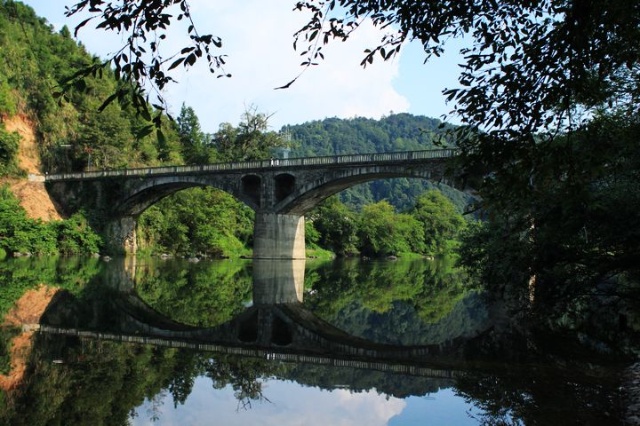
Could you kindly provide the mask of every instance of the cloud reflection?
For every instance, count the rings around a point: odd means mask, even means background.
[[[263,384],[263,394],[269,401],[253,401],[250,409],[243,409],[233,395],[233,389],[229,386],[222,390],[214,390],[209,379],[200,377],[196,380],[193,391],[185,403],[175,409],[170,394],[161,401],[155,400],[156,411],[153,410],[154,404],[148,401],[136,410],[137,417],[132,420],[133,426],[150,425],[178,425],[182,426],[201,425],[278,425],[282,426],[369,425],[387,425],[390,419],[400,414],[406,408],[406,401],[380,394],[373,390],[367,392],[353,393],[343,388],[329,391],[311,387],[302,387],[296,383],[288,381],[270,380]],[[155,423],[150,417],[150,413],[155,413],[158,417]]]

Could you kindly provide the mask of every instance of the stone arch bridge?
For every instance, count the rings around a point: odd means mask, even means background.
[[[242,201],[256,212],[254,228],[254,258],[270,258],[293,259],[305,257],[304,229],[304,214],[326,198],[349,187],[372,180],[399,177],[421,178],[454,185],[456,180],[454,161],[457,152],[452,149],[419,151],[268,160],[189,166],[180,166],[111,170],[46,175],[45,181],[49,193],[68,215],[83,208],[99,221],[98,228],[106,237],[108,252],[133,253],[137,250],[135,233],[138,216],[147,208],[166,196],[186,188],[210,186],[226,191]]]

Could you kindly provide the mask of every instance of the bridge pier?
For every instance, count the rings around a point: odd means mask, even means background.
[[[132,216],[127,216],[115,219],[107,223],[105,230],[106,243],[107,252],[112,253],[116,253],[135,254],[137,250],[136,230],[137,222],[136,218]]]
[[[291,215],[272,213],[257,212],[255,216],[253,257],[257,259],[302,259],[306,258],[305,247],[305,225],[304,216],[300,215]]]
[[[283,304],[294,303],[301,303],[303,299],[305,265],[306,259],[286,260],[262,259],[257,259],[253,261],[253,302],[254,306]]]

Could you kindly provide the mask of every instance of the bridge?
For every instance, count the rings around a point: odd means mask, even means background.
[[[136,253],[136,220],[144,210],[166,196],[186,188],[210,186],[226,191],[256,211],[254,230],[254,258],[299,259],[305,257],[304,227],[304,214],[328,197],[349,187],[372,180],[401,177],[418,178],[451,184],[455,179],[452,162],[458,151],[451,149],[418,151],[266,160],[201,165],[127,169],[54,174],[45,177],[45,183],[50,194],[68,215],[82,209],[91,210],[92,216],[101,219],[98,228],[106,237],[108,252]]]

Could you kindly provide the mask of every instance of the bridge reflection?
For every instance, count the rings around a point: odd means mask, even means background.
[[[196,327],[179,323],[159,313],[149,306],[135,293],[136,258],[125,258],[126,267],[109,269],[127,272],[105,276],[106,285],[114,290],[110,300],[103,300],[104,306],[97,303],[92,306],[90,318],[84,318],[81,322],[66,313],[71,311],[69,298],[61,298],[49,306],[39,325],[40,333],[74,336],[85,339],[94,339],[145,344],[174,348],[186,348],[213,353],[262,358],[276,362],[291,362],[356,368],[439,378],[452,378],[459,374],[455,365],[460,363],[465,339],[457,339],[439,344],[415,346],[401,346],[377,343],[351,335],[333,326],[306,309],[302,303],[305,266],[305,260],[284,260],[276,261],[258,260],[253,262],[253,304],[231,320],[214,327]],[[109,318],[105,327],[104,318]]]

